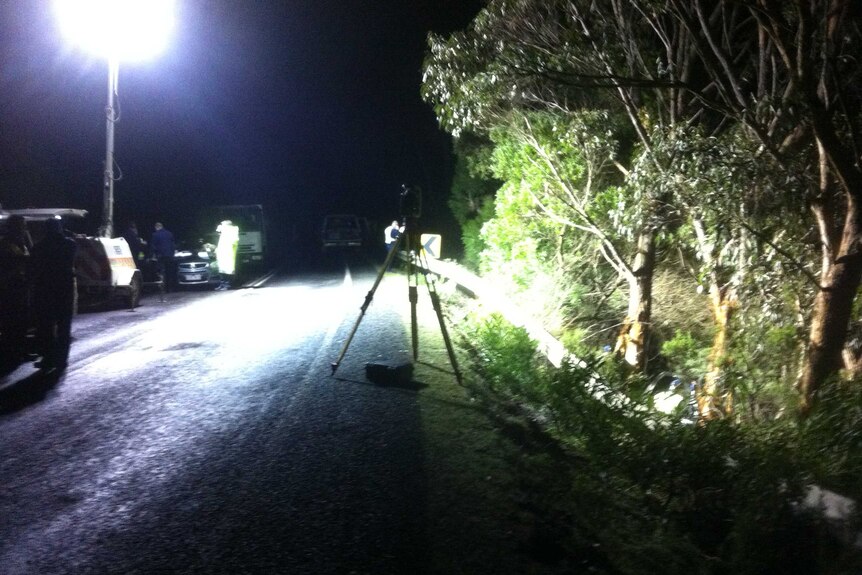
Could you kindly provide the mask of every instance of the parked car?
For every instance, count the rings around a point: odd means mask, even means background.
[[[214,248],[211,244],[197,243],[188,249],[180,249],[175,252],[175,260],[177,268],[177,284],[183,286],[216,286],[219,282],[218,264],[215,257]]]
[[[367,224],[364,219],[352,214],[335,214],[324,217],[321,235],[322,239],[322,247],[324,251],[335,249],[358,249],[363,247],[364,241],[367,236]]]

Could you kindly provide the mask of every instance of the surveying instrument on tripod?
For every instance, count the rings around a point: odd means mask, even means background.
[[[400,197],[400,212],[402,219],[402,230],[396,239],[361,307],[359,315],[355,322],[347,339],[344,344],[336,361],[331,364],[333,376],[339,367],[384,275],[401,249],[406,255],[406,262],[408,286],[408,295],[411,311],[411,339],[413,360],[417,362],[419,349],[417,311],[419,275],[421,270],[438,321],[441,332],[454,373],[459,384],[463,385],[462,376],[459,369],[452,344],[445,323],[439,296],[434,278],[429,272],[427,258],[421,246],[418,222],[421,216],[421,206],[422,202],[421,189],[404,185]],[[367,363],[367,369],[372,365]]]

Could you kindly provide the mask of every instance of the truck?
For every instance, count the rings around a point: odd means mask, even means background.
[[[80,227],[87,214],[86,210],[70,208],[41,208],[39,209],[22,209],[0,210],[0,228],[4,227],[4,221],[13,215],[23,216],[34,242],[38,242],[44,234],[44,222],[49,219],[61,218],[78,247],[75,260],[77,291],[77,301],[81,303],[101,303],[119,300],[132,309],[138,306],[143,286],[142,270],[137,269],[131,250],[125,239],[89,236],[81,233],[73,233]]]
[[[324,217],[321,232],[321,243],[324,253],[333,250],[357,250],[363,247],[367,232],[368,225],[364,219],[352,214],[331,214]]]

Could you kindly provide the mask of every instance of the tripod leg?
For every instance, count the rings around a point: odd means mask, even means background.
[[[418,354],[419,348],[418,343],[418,327],[417,314],[418,292],[418,270],[416,264],[416,259],[418,256],[413,250],[415,242],[413,242],[412,231],[408,237],[408,294],[411,311],[411,337],[413,357],[414,361],[418,359]]]
[[[353,326],[349,335],[342,348],[336,361],[331,363],[331,374],[334,375],[344,357],[353,338],[365,314],[373,299],[375,293],[384,276],[395,256],[402,239],[403,235],[397,238],[387,256],[383,265],[378,274],[372,287],[367,294],[360,310],[360,313]]]
[[[425,282],[438,322],[446,348],[449,359],[459,385],[463,385],[463,379],[458,364],[454,349],[446,326],[439,295],[436,289],[436,285],[433,278],[429,277],[429,267],[427,261],[427,257],[423,254],[419,257],[424,257],[424,260],[420,259],[422,265]]]
[[[411,337],[413,356],[414,361],[418,359],[418,333],[417,310],[418,293],[417,286],[409,286],[409,295],[411,307]]]
[[[447,351],[448,356],[459,385],[463,385],[463,379],[457,361],[452,343],[446,326],[438,293],[429,289],[429,293],[438,321]]]

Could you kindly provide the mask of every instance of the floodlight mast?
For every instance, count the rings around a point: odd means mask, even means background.
[[[115,112],[115,98],[117,91],[119,64],[117,58],[109,58],[108,94],[107,105],[105,109],[106,117],[106,153],[104,175],[103,206],[102,224],[100,229],[102,237],[110,238],[113,234],[114,188],[115,177],[114,172],[114,126],[118,118]]]
[[[103,187],[103,212],[100,232],[103,237],[111,237],[113,233],[114,189],[114,128],[119,118],[115,111],[119,65],[120,61],[140,61],[154,57],[165,48],[174,25],[174,0],[54,0],[55,12],[62,31],[66,37],[86,51],[108,60],[109,75],[108,82],[108,99],[106,109],[106,150]]]

